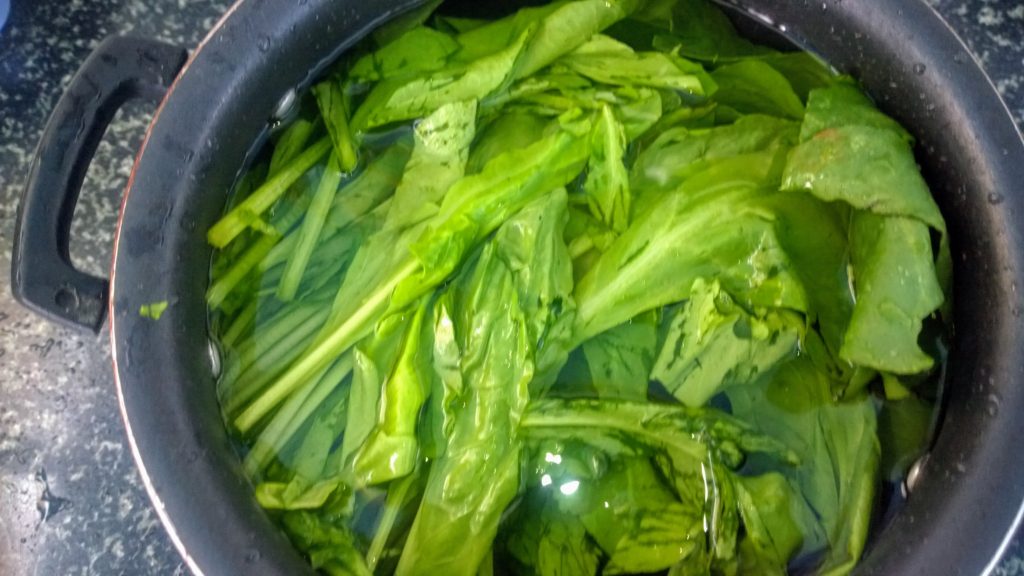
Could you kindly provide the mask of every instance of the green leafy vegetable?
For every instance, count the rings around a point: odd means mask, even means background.
[[[771,215],[756,206],[756,200],[768,192],[776,162],[774,153],[759,153],[719,163],[699,176],[692,177],[678,190],[659,199],[604,253],[578,285],[576,291],[578,340],[582,341],[643,312],[687,298],[695,278],[717,275],[723,286],[743,304],[806,310],[806,296],[778,242]]]
[[[518,486],[519,462],[515,431],[528,399],[528,385],[533,375],[533,351],[527,332],[527,323],[519,303],[513,274],[498,257],[493,244],[486,246],[471,274],[463,280],[456,319],[456,333],[463,351],[461,370],[466,387],[465,406],[457,416],[446,450],[431,467],[424,496],[395,574],[455,574],[474,575],[493,541],[502,512],[515,496]]]
[[[148,304],[144,304],[140,306],[139,314],[141,317],[148,318],[155,320],[159,320],[167,309],[169,305],[165,299],[164,301],[156,302]]]
[[[941,214],[915,164],[912,135],[875,107],[858,86],[810,54],[762,47],[740,36],[727,15],[707,0],[558,0],[484,20],[495,6],[427,1],[397,16],[362,39],[299,99],[296,119],[275,133],[241,175],[224,217],[207,232],[215,253],[206,300],[225,356],[216,391],[257,500],[319,573],[334,575],[529,574],[544,576],[850,573],[865,548],[881,481],[898,483],[927,447],[935,420],[951,295],[950,240]],[[142,316],[159,319],[166,302],[141,306]]]
[[[802,329],[800,320],[782,311],[774,311],[761,318],[749,315],[734,303],[717,282],[708,285],[702,278],[693,283],[688,303],[670,322],[667,336],[651,372],[651,378],[659,381],[683,404],[696,407],[705,405],[722,387],[751,382],[772,369],[782,360],[794,354]]]
[[[631,201],[630,185],[627,170],[624,164],[626,141],[625,131],[608,105],[601,108],[600,120],[595,124],[588,177],[584,186],[592,214],[614,231],[621,233],[628,227],[630,215]]]
[[[597,336],[583,343],[582,347],[589,369],[593,385],[601,398],[612,398],[637,401],[642,401],[647,398],[649,381],[656,351],[657,339],[657,328],[653,314],[647,313]]]
[[[256,222],[261,214],[269,208],[285,193],[288,188],[319,161],[330,150],[331,142],[327,137],[319,141],[294,158],[275,175],[269,179],[210,229],[207,235],[209,242],[216,247],[223,248],[243,231]]]

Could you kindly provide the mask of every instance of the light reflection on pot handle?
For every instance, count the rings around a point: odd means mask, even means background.
[[[109,281],[80,271],[71,262],[69,251],[70,230],[76,204],[88,167],[107,128],[116,113],[126,102],[136,99],[160,101],[186,62],[187,53],[184,49],[155,40],[115,35],[103,41],[86,60],[74,76],[50,117],[37,148],[26,186],[19,205],[12,258],[12,292],[20,302],[40,315],[61,323],[98,332],[106,315]]]

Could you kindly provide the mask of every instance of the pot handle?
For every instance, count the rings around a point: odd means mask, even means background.
[[[109,280],[79,271],[71,262],[69,251],[70,230],[76,204],[85,175],[104,133],[119,108],[132,99],[161,100],[187,60],[187,50],[155,40],[116,36],[105,39],[84,62],[57,103],[39,142],[18,210],[12,258],[12,292],[21,303],[44,317],[71,326],[99,331],[106,315]]]

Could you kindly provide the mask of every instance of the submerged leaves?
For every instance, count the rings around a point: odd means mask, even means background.
[[[227,418],[250,447],[244,463],[259,502],[323,574],[486,575],[501,569],[543,575],[640,574],[784,574],[793,562],[831,574],[849,573],[865,547],[879,468],[893,480],[927,441],[929,372],[935,364],[930,332],[949,307],[951,265],[945,224],[915,164],[909,135],[849,82],[806,53],[780,53],[740,38],[722,12],[703,0],[561,0],[491,21],[451,16],[432,1],[378,30],[314,88],[298,120],[279,134],[270,157],[243,177],[233,207],[207,235],[219,252],[208,300],[228,353],[219,390]],[[157,304],[141,313],[159,317]]]

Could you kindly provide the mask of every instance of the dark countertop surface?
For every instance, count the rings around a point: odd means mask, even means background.
[[[16,207],[29,168],[31,156],[49,113],[73,72],[100,40],[113,33],[129,33],[162,39],[192,49],[231,3],[227,0],[12,0],[7,20],[0,32],[0,375],[0,574],[127,574],[186,574],[141,486],[122,427],[114,389],[106,332],[96,336],[60,328],[31,315],[11,299],[8,273]],[[152,110],[150,106],[132,106],[122,111],[106,135],[88,174],[72,233],[74,261],[88,271],[105,275],[120,196]],[[929,0],[973,50],[1006,100],[1019,126],[1024,126],[1024,8],[1021,0]],[[1020,532],[995,574],[1002,576],[1024,576],[1024,535]],[[9,0],[0,0],[0,23],[4,18]]]

